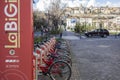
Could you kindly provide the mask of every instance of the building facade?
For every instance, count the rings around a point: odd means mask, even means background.
[[[96,28],[105,28],[109,30],[116,30],[116,26],[117,27],[119,28],[120,24],[120,7],[107,7],[109,6],[101,7],[92,7],[92,6],[88,8],[87,7],[83,7],[82,4],[80,7],[76,7],[70,8],[72,7],[67,7],[65,11],[65,14],[64,14],[66,18],[66,29],[69,30],[73,30],[76,24],[76,23],[80,23],[82,25],[87,25],[87,27],[92,26],[94,26]]]

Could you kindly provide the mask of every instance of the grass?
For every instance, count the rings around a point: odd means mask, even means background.
[[[34,43],[38,43],[43,41],[44,39],[44,37],[35,37],[34,39]]]

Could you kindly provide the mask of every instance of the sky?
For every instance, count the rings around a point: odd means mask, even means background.
[[[84,6],[88,7],[92,6],[97,7],[103,6],[116,7],[120,7],[120,0],[62,0],[62,3],[66,3],[68,7],[78,7],[82,4]],[[33,5],[34,9],[37,9],[41,11],[45,11],[45,10],[49,5],[51,0],[35,0],[39,2],[36,2],[36,4],[34,4],[34,7]]]

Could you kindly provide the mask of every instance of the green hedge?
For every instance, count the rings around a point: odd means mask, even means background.
[[[44,37],[35,37],[34,39],[34,43],[38,43],[43,41],[44,39]]]
[[[59,28],[58,30],[51,30],[50,34],[59,34],[60,32]]]

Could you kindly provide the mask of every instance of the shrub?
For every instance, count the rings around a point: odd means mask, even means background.
[[[51,29],[50,34],[59,34],[60,32],[59,28],[58,30],[52,30]]]
[[[38,43],[42,41],[43,39],[44,41],[44,37],[35,37],[34,39],[34,43]]]

